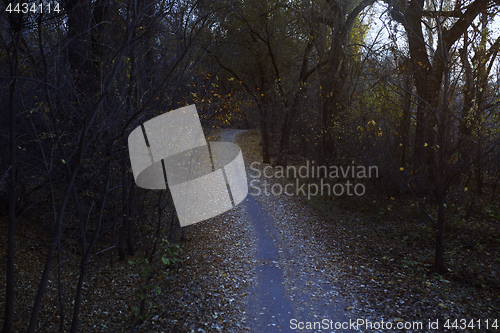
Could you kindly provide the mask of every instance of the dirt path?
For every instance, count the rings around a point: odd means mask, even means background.
[[[253,196],[250,188],[248,197],[236,207],[212,219],[186,227],[181,259],[183,260],[174,283],[165,288],[165,294],[159,315],[153,316],[154,322],[147,321],[139,331],[156,332],[295,332],[299,331],[316,332],[332,332],[340,330],[321,328],[299,330],[307,324],[321,323],[331,324],[348,322],[355,316],[352,312],[356,305],[356,297],[350,297],[348,301],[341,297],[339,287],[339,267],[342,255],[335,247],[335,239],[331,238],[325,229],[325,223],[312,208],[306,205],[298,197],[280,196]],[[215,141],[235,142],[242,148],[249,183],[258,172],[249,167],[253,161],[261,161],[258,134],[236,130],[220,130]],[[341,332],[351,332],[348,328]]]
[[[299,211],[306,207],[296,199],[282,195],[278,197],[254,196],[255,191],[249,191],[249,195],[241,205],[250,227],[255,245],[253,257],[256,261],[253,268],[256,278],[248,290],[249,295],[246,299],[247,325],[251,332],[288,332],[300,327],[301,323],[322,324],[323,331],[335,331],[326,327],[338,322],[350,322],[344,311],[348,303],[340,297],[335,287],[335,276],[326,268],[330,266],[326,261],[330,255],[320,248],[314,238],[314,231],[305,229],[304,218],[314,222],[316,217],[310,215],[310,211]],[[241,131],[233,130],[221,131],[221,141],[236,142]],[[245,145],[239,142],[243,150],[250,182],[256,172],[248,167],[253,158]]]
[[[349,320],[343,311],[346,307],[346,302],[338,295],[333,283],[328,277],[320,274],[311,274],[307,271],[312,267],[317,270],[316,253],[303,252],[303,247],[297,244],[296,240],[280,230],[280,225],[262,206],[254,197],[250,196],[245,203],[245,208],[248,212],[253,228],[257,251],[254,256],[258,263],[255,268],[258,278],[251,290],[247,308],[249,317],[248,323],[251,332],[287,332],[300,325],[299,322],[308,323],[321,322],[323,328],[335,325],[330,322],[348,322]]]
[[[253,257],[259,262],[255,268],[258,277],[255,284],[251,290],[247,308],[250,320],[249,325],[252,332],[270,332],[279,331],[287,326],[297,313],[296,308],[290,299],[284,285],[284,277],[281,265],[282,260],[287,260],[288,256],[278,249],[277,243],[281,241],[277,231],[274,226],[274,219],[257,203],[252,196],[245,201],[245,207],[251,220],[254,235],[256,242],[257,251]]]
[[[187,332],[253,332],[257,333],[276,332],[352,332],[345,325],[356,318],[355,312],[363,306],[356,295],[340,292],[340,282],[345,283],[345,278],[341,278],[339,266],[352,265],[352,273],[356,272],[354,263],[349,260],[336,244],[342,233],[332,228],[310,207],[296,196],[255,196],[251,187],[247,198],[236,207],[214,218],[186,227],[179,267],[174,279],[169,282],[161,275],[161,294],[149,295],[148,317],[137,327],[133,307],[136,301],[130,293],[122,311],[129,314],[126,324],[123,317],[114,318],[113,323],[106,322],[109,331],[182,333]],[[249,184],[266,165],[250,168],[252,162],[261,161],[258,132],[234,130],[222,130],[209,140],[234,142],[242,149]],[[345,324],[343,330],[335,329],[335,323]],[[130,273],[124,277],[128,282]],[[126,265],[123,269],[129,271]]]

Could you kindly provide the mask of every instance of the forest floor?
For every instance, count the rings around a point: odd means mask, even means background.
[[[327,264],[319,266],[323,277],[332,274],[341,297],[346,300],[349,319],[382,322],[417,327],[421,323],[422,329],[405,329],[406,332],[452,331],[471,332],[498,332],[500,328],[500,220],[496,206],[486,204],[481,197],[477,199],[482,211],[466,217],[457,207],[450,207],[446,233],[446,249],[445,256],[447,273],[442,275],[433,273],[434,245],[432,227],[417,217],[416,210],[409,202],[379,193],[372,193],[362,197],[337,198],[318,196],[309,199],[301,194],[301,198],[282,195],[257,198],[261,205],[278,221],[287,221],[279,227],[289,227],[291,238],[299,240],[293,247],[300,247],[313,240],[324,253],[328,253]],[[245,153],[246,162],[262,161],[259,132],[255,131],[242,134],[237,141]],[[266,179],[270,187],[277,182],[283,185],[290,183],[290,179]],[[306,164],[302,157],[298,156],[291,163],[298,166]],[[364,331],[367,326],[358,326],[359,331]],[[453,214],[452,209],[458,210],[459,214]],[[392,331],[387,329],[375,330],[368,331]],[[314,321],[313,317],[304,320]]]
[[[84,297],[80,317],[80,332],[291,332],[290,319],[296,318],[298,322],[319,322],[326,319],[336,322],[347,322],[362,319],[377,325],[384,323],[412,325],[422,323],[424,329],[406,329],[405,332],[443,332],[446,320],[450,320],[450,332],[497,331],[484,329],[488,318],[490,327],[495,319],[499,321],[500,239],[497,220],[470,221],[459,227],[451,225],[448,231],[454,238],[447,243],[448,273],[441,276],[431,273],[433,250],[426,225],[417,224],[394,198],[368,197],[359,202],[345,201],[332,202],[324,198],[309,200],[302,197],[285,195],[253,196],[255,190],[251,188],[246,199],[234,209],[207,221],[186,227],[180,257],[182,261],[171,274],[158,275],[150,284],[161,288],[161,293],[149,292],[146,297],[146,318],[139,323],[136,310],[141,300],[137,293],[145,283],[137,267],[127,262],[118,262],[112,267],[96,267],[84,286]],[[20,219],[17,226],[18,242],[16,257],[16,331],[25,331],[45,256],[40,231],[31,227],[30,221]],[[255,131],[221,130],[218,140],[235,142],[242,148],[249,182],[267,165],[260,163],[251,168],[252,162],[261,162],[259,133]],[[39,332],[57,332],[59,319],[56,269],[48,284],[40,319]],[[63,281],[66,305],[70,304],[76,281]],[[349,325],[353,332],[387,332],[391,330]],[[5,253],[6,231],[1,228],[0,253]],[[0,299],[4,299],[5,275],[0,275]],[[70,267],[76,271],[78,258],[70,259]],[[272,185],[284,181],[279,179],[265,179]],[[439,321],[439,329],[435,330],[427,325]],[[467,320],[465,329],[460,329],[462,318]],[[475,331],[469,326],[474,318]],[[323,328],[322,332],[340,331]],[[3,254],[0,264],[5,267]],[[478,319],[483,327],[478,329]]]
[[[251,196],[255,190],[251,188],[247,200],[234,209],[206,223],[200,223],[187,228],[188,242],[184,244],[184,255],[189,257],[189,264],[185,262],[183,270],[195,272],[188,277],[202,281],[205,289],[200,291],[207,300],[203,307],[191,303],[186,307],[181,302],[177,303],[189,312],[204,312],[200,317],[185,314],[183,321],[177,321],[179,332],[196,331],[216,332],[281,332],[292,331],[291,326],[272,312],[290,312],[286,319],[294,318],[305,323],[317,322],[325,319],[341,322],[362,319],[377,326],[389,322],[393,325],[406,325],[405,332],[447,331],[444,326],[449,323],[449,331],[475,332],[496,331],[491,325],[497,323],[500,311],[498,277],[500,252],[497,220],[471,221],[459,229],[450,226],[447,258],[448,273],[442,276],[432,273],[433,247],[428,226],[409,217],[404,205],[396,202],[394,198],[368,197],[360,202],[340,201],[334,204],[321,198],[314,200],[285,195]],[[259,132],[253,131],[222,130],[222,141],[235,141],[242,148],[250,182],[267,165],[260,163],[250,168],[251,163],[262,161]],[[387,329],[369,329],[362,325],[348,327],[357,331],[382,332],[392,331]],[[168,315],[164,317],[166,331],[176,331]],[[261,237],[266,234],[275,246],[262,251],[268,241]],[[278,287],[277,295],[272,295],[265,285]],[[183,288],[181,295],[192,295],[195,289]],[[263,299],[269,303],[269,308],[259,310]],[[201,274],[207,269],[212,277],[205,280]],[[281,179],[267,179],[270,188]],[[262,233],[255,221],[265,221]],[[480,249],[474,246],[482,242],[486,248]],[[187,277],[181,274],[178,278],[178,283]],[[284,300],[276,305],[276,299]]]

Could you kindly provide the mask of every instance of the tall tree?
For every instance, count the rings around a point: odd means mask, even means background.
[[[8,108],[9,130],[9,144],[10,166],[8,170],[9,174],[9,197],[8,240],[6,268],[6,286],[5,319],[1,333],[7,333],[11,332],[13,326],[14,304],[14,290],[15,284],[14,265],[15,243],[16,209],[16,203],[17,199],[16,195],[17,179],[16,175],[17,161],[16,152],[17,148],[16,139],[16,89],[19,60],[18,52],[21,39],[23,20],[22,12],[20,15],[9,15],[10,30],[9,33],[11,39],[9,45],[4,40],[3,43],[6,47],[9,65],[9,72],[10,76]]]
[[[444,273],[444,238],[445,204],[450,183],[446,181],[447,160],[449,152],[453,150],[449,137],[451,120],[449,105],[451,98],[451,69],[453,60],[451,49],[478,17],[492,5],[492,1],[484,0],[478,0],[470,2],[455,1],[454,3],[417,0],[408,1],[387,1],[390,6],[389,10],[393,18],[404,26],[408,41],[410,58],[417,95],[417,104],[413,167],[417,181],[415,182],[420,194],[434,193],[438,204],[438,214],[435,223],[435,238],[436,242],[435,257],[435,272]],[[424,26],[429,30],[424,35]],[[470,70],[466,67],[466,73]]]
[[[352,1],[339,0],[321,2],[313,8],[313,18],[327,26],[326,42],[322,44],[326,49],[319,52],[325,56],[321,61],[325,64],[319,72],[321,88],[320,92],[322,103],[322,152],[323,164],[336,158],[337,140],[340,136],[335,130],[338,123],[341,119],[348,106],[350,86],[349,81],[351,66],[351,60],[349,46],[352,29],[360,13],[375,2],[375,0]]]

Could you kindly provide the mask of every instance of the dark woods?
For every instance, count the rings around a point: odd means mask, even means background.
[[[258,128],[262,136],[262,154],[264,163],[285,166],[303,157],[322,165],[339,165],[354,162],[360,165],[378,165],[381,171],[371,190],[374,194],[415,202],[415,210],[433,229],[435,237],[434,271],[445,273],[445,226],[449,220],[448,208],[453,205],[470,215],[485,206],[500,220],[499,194],[500,172],[499,37],[494,21],[500,8],[499,2],[482,0],[468,1],[281,1],[106,1],[64,0],[26,3],[4,1],[0,6],[0,223],[6,242],[2,246],[5,288],[3,332],[11,332],[14,326],[33,332],[48,325],[39,314],[53,306],[59,330],[77,331],[86,282],[100,270],[127,259],[144,266],[148,282],[157,272],[158,253],[173,259],[166,266],[173,267],[181,232],[168,191],[149,191],[136,187],[130,168],[126,138],[132,129],[157,115],[195,102],[207,135],[218,127]],[[41,260],[35,270],[29,297],[16,301],[17,285],[23,277],[16,273],[27,243],[37,247]],[[43,298],[48,289],[54,289],[55,299]],[[144,298],[138,313],[144,317]]]

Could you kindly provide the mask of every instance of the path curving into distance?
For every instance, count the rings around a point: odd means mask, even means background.
[[[331,325],[337,322],[348,323],[349,319],[344,312],[348,303],[340,296],[334,282],[314,269],[314,274],[308,274],[304,267],[309,266],[316,267],[315,253],[309,253],[289,233],[281,231],[284,221],[278,221],[265,209],[263,202],[266,198],[251,196],[250,191],[248,196],[241,204],[252,230],[252,236],[255,241],[255,251],[253,255],[256,262],[254,268],[257,278],[248,291],[246,313],[246,323],[251,332],[265,333],[270,332],[298,332],[302,331],[313,332],[355,332],[349,328],[338,330],[327,328],[323,325],[322,329],[299,329],[299,323],[304,324],[317,322],[324,323],[324,319]],[[235,143],[237,134],[244,132],[240,130],[224,130],[220,132],[220,141],[231,142]],[[280,200],[294,200],[291,198],[280,198]],[[275,207],[271,209],[286,209],[282,207]],[[302,217],[298,216],[299,224]]]

